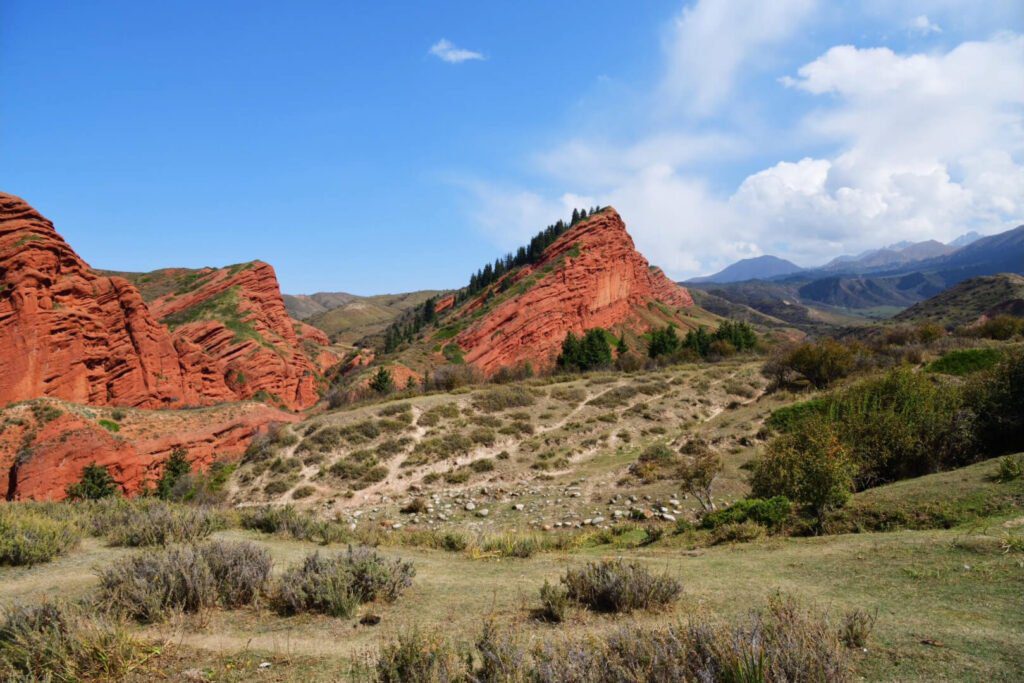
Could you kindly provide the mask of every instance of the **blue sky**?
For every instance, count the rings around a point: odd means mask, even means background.
[[[49,218],[81,255],[95,267],[130,270],[225,264],[260,258],[275,265],[284,290],[371,293],[460,286],[472,270],[579,205],[615,204],[644,254],[679,278],[713,271],[737,258],[772,252],[806,265],[903,239],[948,239],[972,229],[990,233],[1024,221],[1024,7],[1017,1],[818,2],[814,0],[464,3],[58,2],[6,0],[0,10],[0,188],[24,197]]]

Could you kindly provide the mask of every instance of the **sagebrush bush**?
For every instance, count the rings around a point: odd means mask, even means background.
[[[218,542],[201,545],[185,545],[153,550],[125,559],[101,571],[98,604],[113,613],[131,618],[143,623],[159,622],[173,612],[196,613],[217,605],[234,608],[252,603],[265,587],[270,576],[271,564],[269,553],[255,544],[244,542]]]
[[[134,547],[160,545],[198,541],[227,525],[226,518],[221,512],[213,508],[173,504],[155,499],[139,499],[121,504],[112,504],[103,509],[97,511],[95,524],[105,530],[103,534],[111,545]]]
[[[570,604],[568,592],[563,586],[556,584],[550,584],[546,579],[539,591],[540,607],[535,611],[536,618],[553,623],[560,623],[564,621]]]
[[[280,578],[273,600],[275,607],[281,614],[290,615],[305,612],[316,612],[338,617],[349,617],[359,604],[379,600],[394,602],[411,584],[416,571],[412,564],[398,560],[388,560],[370,548],[350,546],[347,552],[331,556],[314,553],[306,557],[303,562],[288,569]]]
[[[53,519],[27,505],[14,503],[9,503],[0,508],[0,565],[29,566],[49,561],[75,547],[81,538],[81,531],[72,519]]]
[[[135,640],[121,627],[93,616],[88,617],[76,610],[60,604],[45,603],[34,606],[14,606],[5,608],[0,619],[0,679],[7,681],[48,681],[121,680],[151,654],[151,650]]]
[[[648,627],[632,623],[598,635],[550,636],[531,643],[514,628],[498,629],[493,622],[485,622],[481,636],[472,644],[457,643],[414,629],[400,633],[395,641],[384,646],[376,661],[377,676],[384,681],[414,681],[434,683],[461,681],[576,683],[616,683],[650,681],[718,681],[764,683],[841,683],[850,680],[849,657],[836,628],[822,612],[785,597],[775,597],[767,606],[734,623],[721,624],[694,617],[689,623],[663,627]]]
[[[473,406],[483,412],[493,413],[509,409],[532,406],[535,402],[533,394],[526,388],[519,386],[502,386],[474,394],[473,399]]]
[[[382,683],[438,683],[464,680],[466,666],[464,653],[456,646],[445,640],[441,634],[435,631],[429,634],[418,628],[401,631],[395,641],[385,644],[378,655],[374,666],[377,679]]]
[[[592,562],[578,569],[569,569],[561,580],[566,587],[568,598],[594,611],[619,613],[642,609],[655,609],[664,607],[678,599],[682,591],[682,586],[678,581],[666,575],[655,576],[639,563],[621,560]]]
[[[240,523],[243,528],[255,530],[270,534],[280,534],[289,536],[298,540],[309,540],[325,545],[351,539],[351,534],[348,529],[338,522],[318,519],[307,513],[300,512],[290,505],[277,507],[273,506],[250,508],[246,508],[241,512]]]

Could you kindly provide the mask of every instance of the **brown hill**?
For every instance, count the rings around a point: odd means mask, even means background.
[[[1010,272],[995,275],[975,277],[964,281],[924,301],[917,303],[896,316],[894,320],[905,323],[935,323],[948,327],[971,324],[985,318],[1000,314],[1021,315],[1024,311],[1024,277]]]
[[[175,340],[150,312],[138,291],[125,279],[97,274],[83,262],[46,219],[18,197],[0,193],[0,403],[46,396],[95,405],[112,405],[154,408],[213,403],[234,398],[215,362],[186,339]]]

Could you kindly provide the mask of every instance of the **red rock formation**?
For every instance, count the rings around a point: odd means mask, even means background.
[[[336,360],[332,353],[323,353],[319,346],[329,344],[326,335],[312,327],[294,320],[288,315],[273,268],[268,264],[256,261],[231,267],[197,271],[188,290],[169,293],[150,302],[150,308],[157,317],[172,328],[175,339],[182,339],[198,346],[219,363],[228,386],[241,398],[268,399],[293,409],[302,409],[315,404],[319,398],[317,375]]]
[[[99,276],[88,267],[43,217],[18,197],[0,193],[0,403],[47,396],[90,404],[153,407],[176,407],[228,400],[235,396],[212,368],[209,360],[194,348],[175,344],[165,327],[152,316],[138,291],[123,278]]]
[[[673,312],[694,305],[689,292],[671,281],[658,268],[652,268],[636,250],[621,218],[614,209],[608,208],[573,227],[546,250],[541,261],[511,274],[515,281],[489,301],[490,291],[468,304],[457,315],[466,317],[481,308],[492,307],[456,337],[456,341],[464,351],[464,359],[489,375],[504,367],[515,367],[528,361],[537,369],[551,368],[568,331],[579,333],[594,326],[608,329],[624,327],[643,332],[653,326],[651,309],[666,310],[670,319]]]
[[[42,401],[17,405],[0,412],[0,421],[7,426],[0,434],[0,492],[8,500],[59,500],[65,497],[66,488],[80,479],[83,469],[93,463],[106,467],[125,494],[132,495],[159,479],[164,463],[174,449],[184,448],[194,471],[205,470],[216,460],[235,460],[241,456],[252,437],[273,422],[297,421],[297,416],[257,403],[232,404],[187,411],[162,411],[128,410],[123,416],[106,409],[96,409],[55,401]],[[44,404],[58,416],[40,419],[36,409]],[[115,434],[99,423],[101,418],[119,426]]]

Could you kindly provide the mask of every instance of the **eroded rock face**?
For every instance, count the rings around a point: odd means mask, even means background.
[[[465,353],[465,360],[489,375],[504,367],[514,367],[530,362],[536,370],[553,366],[568,330],[580,334],[587,329],[598,327],[609,329],[625,326],[638,331],[646,331],[652,326],[651,307],[666,307],[671,311],[693,306],[693,301],[688,291],[673,282],[637,252],[621,218],[614,209],[608,208],[574,226],[546,250],[542,261],[514,273],[515,281],[504,290],[511,293],[458,335],[456,341]],[[469,316],[487,305],[486,296],[465,306],[460,315]]]
[[[97,275],[82,261],[45,218],[18,197],[0,193],[0,404],[44,396],[97,405],[114,405],[152,408],[204,404],[233,399],[235,395],[200,351],[187,345],[176,345],[167,329],[153,317],[138,291],[123,278]]]
[[[240,458],[251,439],[271,423],[297,421],[298,416],[257,403],[239,403],[185,411],[128,410],[122,415],[108,409],[96,409],[55,401],[44,400],[10,407],[0,412],[6,427],[0,434],[0,494],[8,500],[59,500],[64,498],[67,487],[79,481],[85,467],[93,463],[106,467],[125,495],[133,495],[156,482],[168,457],[175,449],[184,448],[194,471],[206,470],[214,461],[231,461]]]
[[[175,340],[183,340],[200,348],[220,366],[224,380],[237,397],[266,400],[294,409],[305,408],[317,403],[319,375],[338,358],[321,347],[329,343],[325,334],[317,329],[294,320],[288,315],[273,268],[264,262],[256,261],[226,268],[197,271],[190,291],[169,293],[150,302],[150,308],[157,317],[171,328]]]

